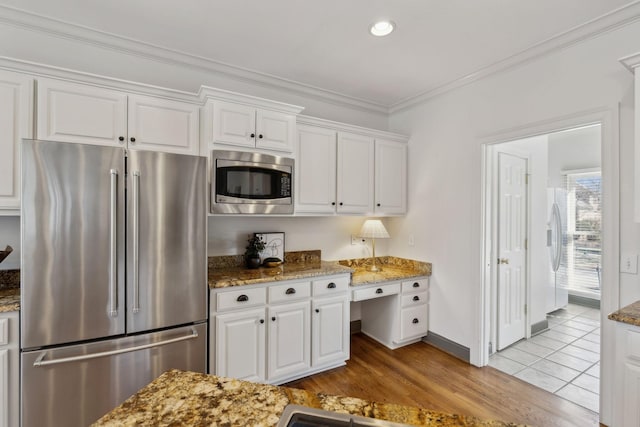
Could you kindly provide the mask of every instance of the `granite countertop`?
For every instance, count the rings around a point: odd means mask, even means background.
[[[637,301],[620,309],[608,315],[608,319],[629,324],[636,326],[640,326],[640,301]]]
[[[20,311],[20,288],[7,288],[5,289],[0,289],[0,312],[5,312]]]
[[[192,372],[172,370],[163,374],[96,422],[93,426],[120,426],[153,425],[159,426],[180,425],[202,426],[207,425],[238,426],[276,426],[286,405],[290,403],[315,408],[370,417],[419,426],[514,426],[500,421],[485,421],[472,417],[448,414],[414,407],[372,402],[356,398],[316,394],[304,390],[260,384]]]
[[[354,270],[352,274],[351,285],[356,286],[388,281],[409,279],[417,277],[428,276],[432,275],[432,267],[431,263],[389,256],[376,257],[376,266],[381,270],[377,272],[370,272],[372,264],[371,258],[344,260],[339,261],[340,264],[353,268]]]

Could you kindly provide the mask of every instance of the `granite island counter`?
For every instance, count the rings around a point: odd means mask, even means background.
[[[123,426],[146,425],[162,426],[177,425],[200,426],[258,426],[265,427],[276,426],[286,406],[290,403],[315,408],[387,420],[417,426],[511,426],[515,425],[498,421],[482,420],[472,417],[448,414],[414,407],[368,401],[356,398],[316,394],[304,390],[260,384],[198,373],[172,370],[165,373],[97,421],[93,426]]]

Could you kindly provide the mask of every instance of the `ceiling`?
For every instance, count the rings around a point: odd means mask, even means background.
[[[537,44],[633,2],[624,0],[292,0],[0,0],[0,4],[185,53],[389,107],[421,94],[427,93],[513,56]],[[386,38],[373,37],[368,32],[369,25],[379,18],[392,19],[397,25],[397,30]]]

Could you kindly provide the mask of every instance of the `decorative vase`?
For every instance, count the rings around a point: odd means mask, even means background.
[[[261,263],[259,257],[247,256],[245,259],[246,263],[246,267],[250,269],[255,269],[259,268]]]

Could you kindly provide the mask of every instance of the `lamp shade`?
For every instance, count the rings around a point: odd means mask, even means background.
[[[361,229],[358,237],[367,238],[391,238],[384,226],[380,220],[366,220]]]

